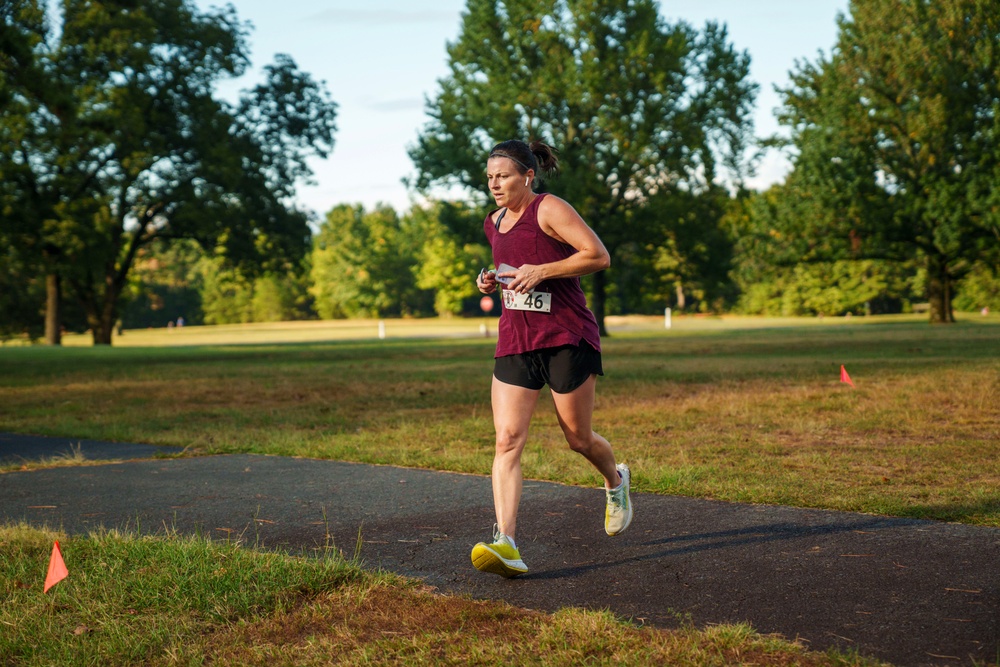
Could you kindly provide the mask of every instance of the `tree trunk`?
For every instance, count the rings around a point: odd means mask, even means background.
[[[59,274],[53,273],[49,273],[46,277],[46,292],[45,337],[47,344],[55,346],[61,345],[61,325],[60,301],[61,295]]]
[[[115,309],[112,304],[114,300],[112,298],[99,313],[88,317],[91,327],[93,342],[95,346],[112,344],[112,337],[116,320],[116,314]]]
[[[605,337],[609,336],[605,324],[606,279],[604,270],[599,272],[592,274],[593,282],[593,301],[590,305],[598,324],[600,336]]]
[[[118,292],[110,284],[105,291],[102,298],[89,298],[83,301],[88,325],[91,332],[93,345],[112,345],[112,338],[117,318],[117,304]]]
[[[113,327],[110,325],[106,326],[102,323],[96,327],[92,328],[92,337],[94,345],[112,345],[112,333]]]
[[[941,255],[930,255],[927,260],[927,291],[930,309],[930,323],[955,323],[952,305],[952,278],[949,273],[946,260]]]

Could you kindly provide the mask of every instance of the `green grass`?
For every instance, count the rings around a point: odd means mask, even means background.
[[[17,664],[33,665],[78,664],[140,664],[212,628],[225,627],[236,620],[289,611],[301,598],[362,580],[375,581],[375,575],[365,574],[336,555],[323,554],[318,558],[295,558],[240,548],[234,543],[213,543],[197,538],[156,539],[103,532],[84,539],[63,539],[63,554],[72,576],[42,595],[41,584],[54,536],[41,530],[19,526],[0,528],[0,578],[9,594],[0,605],[0,622],[6,629],[0,636],[0,655]]]
[[[902,318],[783,322],[721,318],[677,318],[671,332],[657,318],[617,321],[615,335],[605,342],[605,377],[599,382],[595,426],[633,467],[636,491],[857,511],[1000,526],[1000,318],[990,317],[942,327]],[[0,347],[0,430],[183,446],[192,454],[248,452],[334,459],[489,474],[493,445],[489,385],[494,341],[478,337],[421,338],[424,333],[470,326],[467,321],[389,323],[387,331],[404,331],[411,337],[211,346],[90,348]],[[584,485],[599,484],[594,471],[566,447],[549,403],[541,402],[523,461],[527,477]],[[839,383],[839,365],[845,364],[858,388]],[[170,342],[177,333],[151,332],[149,342]],[[284,325],[274,337],[280,340],[295,325]],[[304,324],[315,335],[318,323]]]
[[[584,664],[669,665],[877,665],[874,661],[837,653],[819,654],[773,636],[761,636],[745,625],[714,626],[700,631],[688,626],[672,631],[637,627],[605,613],[569,609],[550,615],[456,597],[444,597],[400,577],[363,571],[330,548],[312,558],[297,558],[189,536],[143,537],[112,532],[73,538],[23,526],[0,526],[0,629],[0,663],[19,667],[61,665],[332,665],[517,664],[564,666]],[[40,588],[54,538],[59,538],[70,576],[43,595]]]

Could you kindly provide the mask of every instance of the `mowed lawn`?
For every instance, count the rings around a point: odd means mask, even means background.
[[[634,491],[848,510],[1000,526],[1000,318],[967,315],[957,325],[931,326],[921,318],[875,318],[788,320],[677,317],[668,331],[660,318],[609,320],[613,335],[604,341],[605,377],[599,381],[595,426],[633,468]],[[495,328],[495,319],[386,321],[384,340],[377,337],[377,322],[292,323],[128,332],[111,348],[92,348],[71,337],[65,347],[7,346],[0,348],[0,431],[185,446],[189,454],[246,452],[326,458],[489,474],[493,443],[489,390],[494,339],[482,336],[480,327]],[[538,409],[524,463],[527,477],[583,485],[600,484],[590,466],[566,448],[548,399]],[[840,382],[840,366],[844,365],[856,387]]]

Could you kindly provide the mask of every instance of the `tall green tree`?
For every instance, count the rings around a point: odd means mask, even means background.
[[[15,46],[0,59],[0,97],[6,101],[0,124],[0,229],[8,230],[26,254],[41,258],[47,278],[50,321],[63,289],[83,307],[96,344],[109,344],[129,273],[140,250],[158,239],[194,238],[247,271],[266,271],[272,263],[303,257],[309,242],[307,215],[290,204],[296,185],[309,177],[308,156],[326,156],[332,148],[336,108],[325,89],[281,54],[265,70],[265,80],[231,104],[214,97],[217,82],[242,74],[248,63],[247,29],[231,7],[200,12],[192,0],[63,0],[60,13],[47,13],[48,4],[39,0],[6,0],[0,28],[2,44]]]
[[[991,266],[982,261],[974,267],[963,279],[956,302],[956,307],[965,311],[1000,311],[1000,264]]]
[[[38,216],[31,209],[38,208],[38,203],[20,196],[7,180],[13,170],[24,170],[22,165],[10,165],[0,176],[0,243],[4,249],[0,262],[0,306],[4,315],[0,327],[4,334],[26,333],[33,339],[43,330],[37,320],[38,312],[43,312],[46,284],[39,255],[25,247],[34,230],[30,221]],[[34,58],[34,51],[44,39],[47,32],[44,7],[40,2],[16,2],[8,0],[0,4],[0,117],[0,159],[11,163],[12,139],[26,132],[23,121],[14,116],[25,98],[38,98],[41,76]],[[58,341],[60,334],[59,322],[53,319],[48,328],[52,338]],[[31,299],[40,299],[33,305]]]
[[[840,16],[838,43],[830,55],[799,64],[785,93],[782,121],[792,128],[797,186],[831,214],[800,220],[795,232],[812,243],[803,256],[808,259],[863,258],[921,262],[925,267],[931,322],[954,322],[952,302],[955,284],[981,260],[997,261],[1000,241],[1000,105],[1000,0],[853,0],[848,15]]]
[[[35,340],[42,336],[44,332],[43,322],[40,317],[45,299],[45,288],[44,279],[39,279],[40,267],[27,263],[24,255],[13,242],[0,236],[0,314],[0,340],[25,335],[28,339]]]
[[[419,228],[405,223],[391,207],[382,205],[369,212],[359,205],[339,205],[330,211],[313,240],[311,259],[311,293],[315,301],[315,310],[322,319],[416,315],[425,314],[414,273],[419,263],[419,254],[423,243]]]
[[[250,277],[221,258],[205,258],[198,262],[197,275],[199,286],[200,308],[205,324],[226,324],[256,322],[273,322],[314,319],[308,281],[308,270],[300,266],[290,266],[284,270],[275,269]],[[199,321],[185,318],[191,324]]]
[[[679,310],[692,309],[702,312],[723,310],[736,297],[730,274],[733,242],[725,226],[728,210],[737,203],[722,186],[713,185],[696,194],[686,191],[674,192],[665,197],[651,200],[654,211],[670,224],[665,226],[663,237],[654,242],[648,239],[634,241],[634,256],[626,263],[635,275],[634,281],[622,280],[620,273],[616,283],[623,305],[631,301],[623,312],[661,313],[666,305]]]
[[[738,183],[746,170],[746,152],[753,134],[750,116],[757,86],[748,79],[749,57],[734,50],[723,27],[710,22],[701,32],[684,23],[668,25],[659,14],[655,0],[468,0],[459,39],[448,47],[450,74],[440,81],[440,92],[428,105],[430,120],[410,153],[418,172],[413,182],[420,190],[436,184],[464,188],[482,207],[490,202],[484,176],[486,154],[493,143],[512,138],[544,140],[561,151],[562,173],[557,183],[541,184],[571,202],[613,253],[638,239],[658,244],[672,221],[649,201],[677,192],[700,193],[724,173]],[[603,330],[607,278],[604,271],[593,276],[591,305]]]
[[[413,270],[418,288],[432,292],[434,296],[434,311],[441,316],[461,315],[470,300],[481,296],[473,281],[468,278],[491,263],[490,253],[482,235],[477,229],[476,222],[481,222],[483,217],[478,209],[449,202],[437,202],[432,206],[414,206],[407,215],[408,223],[420,231],[421,244],[417,257],[417,263]]]
[[[158,241],[141,251],[129,278],[129,295],[120,320],[123,329],[165,326],[182,318],[187,325],[283,321],[309,319],[314,317],[308,292],[308,269],[301,264],[288,263],[285,267],[274,266],[266,272],[249,276],[244,274],[223,256],[208,253],[196,242],[189,240]]]
[[[729,217],[730,233],[735,240],[732,279],[741,293],[737,306],[740,311],[758,314],[792,316],[809,314],[824,315],[876,312],[898,312],[921,293],[917,268],[912,261],[859,258],[862,239],[849,231],[844,242],[835,235],[815,232],[837,226],[840,214],[825,205],[802,180],[803,170],[796,170],[782,183],[743,199]]]

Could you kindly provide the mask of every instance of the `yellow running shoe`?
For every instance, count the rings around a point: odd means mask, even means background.
[[[630,470],[626,464],[622,463],[616,466],[622,481],[616,489],[606,489],[606,510],[605,525],[606,533],[612,536],[622,533],[631,523],[633,515],[633,508],[630,498]]]
[[[527,573],[528,569],[522,560],[513,540],[499,531],[495,525],[494,530],[494,540],[490,545],[482,542],[475,545],[471,554],[472,563],[478,570],[510,578]]]

